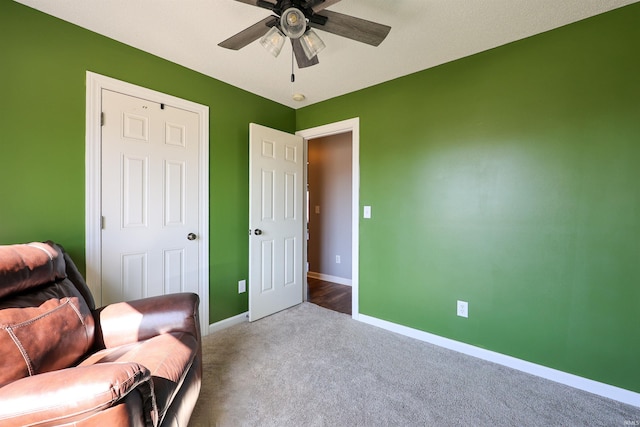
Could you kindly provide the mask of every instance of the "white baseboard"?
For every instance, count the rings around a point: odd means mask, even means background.
[[[561,371],[474,346],[415,329],[362,314],[359,314],[353,318],[362,322],[429,343],[505,366],[540,377],[627,404],[640,407],[640,393],[613,386]]]
[[[333,276],[321,273],[313,272],[309,271],[306,276],[316,279],[330,282],[348,286],[352,286],[352,280],[350,279]]]
[[[208,332],[210,334],[214,332],[219,331],[238,324],[248,321],[248,312],[246,312],[217,322],[209,325]]]

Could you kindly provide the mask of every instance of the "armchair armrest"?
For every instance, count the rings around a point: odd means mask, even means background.
[[[155,425],[157,421],[157,411],[150,373],[148,369],[136,363],[106,363],[90,366],[68,368],[27,377],[8,384],[0,389],[0,426],[46,425],[71,424],[116,404],[133,390],[138,389],[147,425]]]
[[[164,333],[181,332],[190,334],[200,341],[199,317],[198,313],[199,297],[193,293],[178,293],[152,297],[126,302],[110,304],[95,311],[94,316],[96,324],[96,343],[104,348],[111,348],[148,339]]]

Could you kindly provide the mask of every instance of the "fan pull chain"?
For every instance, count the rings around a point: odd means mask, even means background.
[[[292,48],[291,66],[291,83],[293,83],[295,82],[294,65],[294,52]]]

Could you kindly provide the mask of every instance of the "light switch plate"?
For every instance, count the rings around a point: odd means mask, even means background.
[[[364,218],[369,219],[371,218],[371,206],[364,206],[363,215]]]

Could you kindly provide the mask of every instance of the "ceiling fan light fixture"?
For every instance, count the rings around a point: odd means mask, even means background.
[[[260,40],[260,44],[275,57],[279,55],[285,42],[285,37],[279,29],[274,25]]]
[[[317,34],[311,28],[300,37],[302,47],[305,54],[309,60],[310,60],[318,54],[322,50],[327,46],[324,43]]]
[[[282,13],[280,22],[281,28],[283,33],[292,39],[296,39],[302,36],[305,32],[307,25],[306,18],[302,11],[294,7],[290,7]]]

